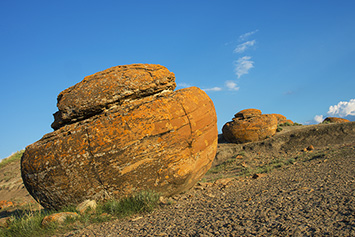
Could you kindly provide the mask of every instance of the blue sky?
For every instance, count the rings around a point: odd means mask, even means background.
[[[151,63],[165,66],[176,75],[177,87],[196,86],[205,90],[214,102],[217,113],[219,130],[240,110],[248,108],[258,108],[264,113],[279,113],[296,122],[307,124],[318,121],[327,116],[347,117],[355,115],[355,0],[334,1],[320,0],[308,1],[270,1],[260,0],[238,1],[186,0],[174,1],[143,0],[137,1],[15,1],[0,1],[0,65],[1,73],[0,100],[1,105],[0,128],[0,159],[38,140],[45,134],[51,132],[52,114],[57,111],[56,98],[61,91],[79,82],[86,76],[113,66],[136,63]]]

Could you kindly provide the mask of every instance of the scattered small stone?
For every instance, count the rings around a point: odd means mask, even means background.
[[[244,162],[241,164],[244,168],[246,168],[250,166]]]
[[[223,186],[223,187],[227,186],[230,182],[234,180],[234,178],[225,178],[223,179],[219,179],[215,181],[213,185],[218,186]]]
[[[211,198],[215,198],[215,195],[208,193],[205,194],[205,195]]]
[[[160,203],[165,205],[172,204],[173,203],[173,199],[171,198],[169,198],[161,196],[159,199]]]
[[[175,200],[179,200],[181,198],[177,196],[175,196],[171,197]]]
[[[67,218],[77,218],[79,215],[75,212],[62,212],[60,213],[55,213],[45,217],[44,218],[42,221],[42,226],[45,226],[51,223],[55,222],[59,223],[63,223]]]
[[[314,150],[314,146],[313,145],[309,145],[311,146],[307,147],[307,150],[310,151]]]
[[[199,185],[197,185],[193,187],[195,188],[193,189],[200,190],[204,190],[204,187]]]
[[[1,201],[0,202],[0,210],[5,208],[14,206],[13,202],[4,200],[3,200]]]
[[[10,217],[3,217],[5,218],[0,218],[0,228],[7,228],[9,225],[10,221]]]
[[[264,173],[259,173],[261,174],[255,174],[251,177],[254,179],[265,177],[268,175]]]
[[[76,209],[80,214],[84,214],[87,210],[95,211],[97,206],[97,204],[95,200],[86,200],[84,201],[77,206]]]
[[[110,217],[111,215],[107,213],[103,213],[99,216],[104,217]]]
[[[133,222],[139,220],[143,218],[144,217],[140,216],[138,217],[137,217],[131,220]]]

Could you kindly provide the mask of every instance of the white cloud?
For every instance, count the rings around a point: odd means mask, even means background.
[[[258,32],[260,30],[256,30],[249,32],[239,36],[239,40],[242,41],[244,41],[249,37],[254,34]]]
[[[208,91],[222,91],[222,88],[218,87],[214,87],[212,88],[203,89],[201,90]]]
[[[322,123],[324,119],[323,115],[317,115],[314,117],[314,121],[316,121],[318,123]]]
[[[252,58],[249,56],[245,56],[240,58],[234,62],[235,66],[235,72],[238,78],[245,74],[248,74],[249,70],[254,67],[253,64],[254,62],[250,60]]]
[[[250,41],[248,41],[244,43],[240,44],[235,48],[233,52],[236,53],[242,53],[250,47],[254,45],[257,42],[254,40]]]
[[[336,105],[330,106],[328,111],[327,114],[331,116],[337,116],[342,117],[351,116],[355,116],[355,99],[351,99],[349,102],[343,101],[340,102]]]
[[[191,85],[187,83],[181,82],[183,83],[177,83],[177,87],[185,88],[190,87],[191,87]]]
[[[228,89],[229,90],[238,91],[239,89],[239,88],[235,82],[231,81],[226,81],[225,84]]]

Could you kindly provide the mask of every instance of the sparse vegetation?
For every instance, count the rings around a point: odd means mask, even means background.
[[[277,130],[275,131],[280,132],[283,130],[283,127],[292,126],[302,126],[302,124],[296,123],[296,122],[292,124],[293,123],[288,122],[284,122],[286,123],[278,124],[277,129]]]
[[[221,172],[224,172],[223,176],[228,177],[245,177],[252,176],[256,174],[267,173],[271,172],[272,170],[291,165],[295,163],[299,160],[300,161],[307,161],[321,156],[321,154],[304,153],[296,157],[282,157],[272,160],[267,163],[257,165],[255,164],[249,164],[243,160],[239,160],[235,158],[237,156],[234,156],[217,166],[213,167],[208,171],[206,175],[212,175],[214,174],[219,176],[217,177],[204,178],[201,182],[212,182],[222,175]],[[242,156],[246,156],[245,151]]]
[[[58,211],[40,210],[33,210],[32,206],[26,207],[12,216],[11,215],[9,226],[8,228],[0,228],[0,237],[19,236],[46,236],[83,228],[89,224],[108,221],[113,218],[120,218],[139,213],[151,212],[159,203],[159,194],[149,191],[144,191],[130,197],[124,198],[120,200],[111,200],[99,204],[95,212],[87,212],[76,219],[67,219],[63,224],[53,223],[44,227],[41,223],[45,216],[58,212],[64,212],[68,211],[75,212],[75,207],[69,206]]]
[[[151,212],[157,205],[159,201],[159,194],[149,191],[145,191],[131,197],[124,198],[120,200],[111,200],[105,203],[99,207],[101,213],[106,213],[111,214],[117,217],[123,217],[131,215],[137,213],[147,212]]]
[[[21,159],[22,155],[23,154],[25,150],[20,150],[22,151],[19,151],[13,154],[7,158],[3,159],[0,163],[0,168],[2,168],[6,166],[8,164],[14,161],[19,160]]]
[[[289,122],[284,122],[286,123],[279,124],[279,126],[293,126],[293,124]]]
[[[279,124],[276,131],[277,132],[281,132],[283,129]]]

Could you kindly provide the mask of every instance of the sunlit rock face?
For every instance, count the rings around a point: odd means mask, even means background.
[[[21,162],[22,177],[26,187],[32,196],[45,207],[57,209],[68,204],[77,204],[87,199],[101,200],[126,196],[144,190],[152,190],[168,196],[184,191],[192,187],[209,169],[215,156],[217,147],[217,121],[215,109],[212,101],[203,91],[195,87],[175,91],[175,75],[163,66],[147,64],[135,64],[114,67],[84,78],[84,80],[60,93],[58,97],[58,111],[55,115],[55,120],[52,126],[56,131],[45,135],[42,139],[27,147]]]

